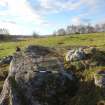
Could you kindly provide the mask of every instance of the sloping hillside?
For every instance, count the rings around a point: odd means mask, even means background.
[[[65,36],[54,36],[43,38],[39,38],[33,39],[35,38],[28,39],[30,38],[23,40],[25,41],[11,42],[4,42],[0,43],[0,57],[2,58],[3,56],[10,55],[15,51],[16,46],[20,46],[22,49],[27,46],[30,45],[40,45],[52,47],[53,49],[57,49],[56,50],[63,58],[68,49],[82,47],[89,47],[91,46],[97,48],[99,52],[95,55],[91,57],[97,62],[97,58],[99,62],[101,62],[101,58],[104,58],[105,56],[105,55],[102,54],[105,54],[105,33],[95,33],[93,34],[89,34]],[[88,68],[79,70],[80,71],[76,71],[77,69],[75,70],[76,74],[80,80],[79,89],[76,95],[70,100],[69,100],[68,104],[71,105],[105,105],[105,98],[104,89],[98,88],[100,87],[95,86],[94,81],[94,73],[99,70],[105,70],[105,66],[104,64],[102,65],[97,65],[93,67]],[[0,67],[0,88],[2,88],[3,82],[6,77],[8,73],[8,65],[2,65],[4,66]],[[76,64],[77,67],[78,65],[78,63],[74,63]],[[103,53],[100,53],[101,52]],[[103,104],[100,104],[101,103]]]
[[[78,35],[58,36],[54,36],[42,38],[28,38],[22,41],[8,42],[1,42],[0,45],[0,57],[1,57],[12,54],[15,50],[16,45],[17,46],[21,46],[19,47],[23,48],[29,45],[42,45],[52,47],[56,47],[60,48],[58,47],[66,48],[64,47],[68,48],[72,47],[87,46],[93,46],[103,49],[105,48],[105,33],[94,33],[92,34],[84,34]]]

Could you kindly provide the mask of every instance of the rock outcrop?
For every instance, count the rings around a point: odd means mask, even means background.
[[[12,56],[6,56],[0,59],[0,65],[10,64],[11,60],[12,60]]]
[[[76,61],[85,59],[85,53],[82,48],[80,48],[76,50],[71,50],[67,52],[66,57],[66,61]]]
[[[95,85],[99,87],[105,88],[105,70],[101,70],[97,71],[94,75],[94,77]]]
[[[66,105],[70,104],[68,102],[72,96],[73,97],[75,95],[78,88],[78,82],[74,74],[70,71],[65,71],[63,67],[63,65],[58,55],[53,52],[52,49],[46,48],[47,47],[35,46],[30,46],[24,51],[26,52],[19,52],[15,54],[14,55],[11,63],[10,66],[8,77],[6,79],[4,83],[3,89],[0,96],[0,105]]]
[[[87,48],[81,48],[75,49],[68,51],[65,57],[65,67],[75,71],[84,71],[86,69],[92,68],[98,66],[104,66],[105,64],[105,51],[100,51],[100,50],[93,47],[89,47]]]

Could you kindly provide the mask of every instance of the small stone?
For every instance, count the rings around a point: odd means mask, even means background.
[[[99,70],[99,71],[95,73],[94,77],[95,83],[95,85],[101,87],[105,87],[105,70]]]

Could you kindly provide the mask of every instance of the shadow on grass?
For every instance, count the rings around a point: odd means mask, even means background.
[[[69,105],[105,105],[105,101],[102,100],[105,100],[105,89],[100,88],[95,86],[94,83],[94,81],[92,80],[87,82],[85,81],[84,81],[80,83],[80,87],[78,92],[76,96],[75,96],[70,100]]]

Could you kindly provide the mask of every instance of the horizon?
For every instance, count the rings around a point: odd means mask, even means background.
[[[0,0],[0,28],[5,28],[9,30],[10,34],[15,35],[32,35],[33,32],[35,32],[41,35],[49,35],[51,34],[58,29],[67,27],[67,25],[72,25],[88,24],[88,23],[93,25],[96,24],[100,23],[105,23],[105,13],[104,15],[105,1],[103,0],[62,0]]]

